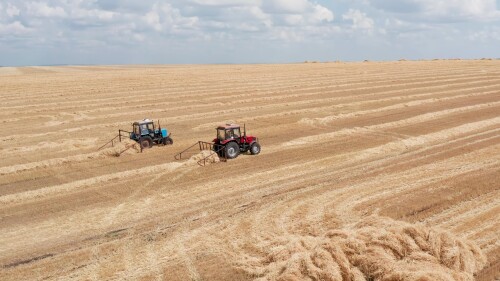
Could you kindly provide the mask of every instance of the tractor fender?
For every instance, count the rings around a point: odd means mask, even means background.
[[[227,141],[220,144],[225,146],[228,145],[228,144],[233,142],[237,144],[239,146],[238,142],[235,140],[227,140]]]
[[[251,144],[258,141],[258,138],[254,136],[247,136],[246,139],[247,143]]]
[[[248,141],[247,144],[251,146],[253,144],[258,142],[258,139],[254,137]]]
[[[246,151],[250,150],[252,146],[256,143],[258,143],[255,137],[251,142],[249,142],[247,146],[247,150]]]
[[[221,141],[217,144],[225,146],[226,145],[230,143],[230,142],[234,142],[236,143],[238,142],[234,139],[230,139],[222,141]],[[218,139],[213,140],[215,141]]]

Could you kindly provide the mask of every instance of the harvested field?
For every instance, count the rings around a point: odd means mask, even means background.
[[[500,274],[500,60],[466,61],[459,60],[269,65],[43,67],[0,69],[0,156],[0,280],[399,280],[499,280]],[[225,163],[215,157],[203,168],[195,163],[207,153],[196,153],[182,161],[174,161],[174,155],[199,140],[212,141],[216,125],[225,122],[246,123],[248,133],[259,137],[263,152],[257,156],[242,155]],[[100,151],[96,149],[115,136],[119,128],[129,130],[132,122],[146,118],[159,119],[172,133],[174,145],[141,150],[129,143]]]

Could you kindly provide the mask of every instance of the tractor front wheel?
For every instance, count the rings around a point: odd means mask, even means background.
[[[252,155],[256,155],[260,153],[261,149],[261,147],[259,143],[256,142],[252,144],[250,148],[250,151]]]
[[[239,155],[240,149],[238,144],[234,142],[231,142],[225,145],[225,157],[229,159],[233,159],[237,157]]]
[[[173,144],[173,140],[169,137],[165,137],[164,139],[163,137],[162,143],[165,145],[171,145]]]
[[[146,149],[151,147],[153,142],[151,138],[149,137],[142,137],[139,139],[139,143],[141,147],[141,149]]]

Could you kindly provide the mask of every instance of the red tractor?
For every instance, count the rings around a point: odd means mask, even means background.
[[[244,125],[243,135],[238,124],[225,124],[217,127],[217,137],[213,141],[213,149],[219,156],[224,158],[231,159],[235,158],[242,152],[244,153],[249,151],[253,155],[259,154],[261,150],[260,144],[258,142],[258,138],[253,136],[247,136],[245,127]]]

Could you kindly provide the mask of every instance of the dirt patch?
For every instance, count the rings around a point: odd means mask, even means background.
[[[473,275],[484,267],[486,259],[478,247],[473,243],[457,237],[447,232],[437,230],[420,225],[402,222],[376,216],[371,216],[352,226],[328,231],[320,236],[289,235],[282,237],[277,237],[267,245],[262,245],[263,256],[251,259],[245,259],[240,266],[251,274],[261,278],[258,280],[473,280]]]

